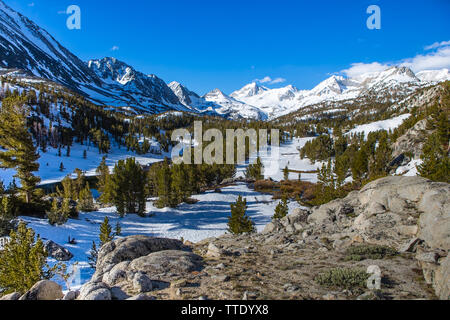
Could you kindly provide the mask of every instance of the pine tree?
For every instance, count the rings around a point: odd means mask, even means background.
[[[289,169],[287,165],[283,170],[283,176],[285,181],[288,181],[289,179]]]
[[[14,208],[14,204],[12,199],[7,195],[3,195],[3,197],[0,197],[1,201],[0,206],[0,237],[4,236],[9,234],[13,227],[13,225],[11,222],[15,215]]]
[[[338,187],[342,186],[344,183],[345,179],[346,179],[349,168],[349,163],[348,158],[346,154],[345,154],[335,157],[334,173],[336,176],[336,182]]]
[[[67,222],[70,215],[73,214],[72,210],[70,206],[70,199],[66,198],[63,198],[61,206],[59,204],[58,200],[55,198],[52,203],[51,210],[50,208],[50,212],[47,213],[47,218],[51,226],[52,225],[62,225],[66,223]]]
[[[17,170],[16,177],[20,178],[21,184],[20,191],[23,196],[26,203],[32,203],[39,196],[36,192],[36,185],[40,182],[40,178],[32,174],[40,169],[37,160],[39,159],[39,155],[33,143],[32,137],[27,128],[27,113],[22,101],[18,101],[12,98],[5,98],[2,102],[2,106],[0,109],[0,144],[6,151],[0,153],[0,166],[4,168],[12,168]]]
[[[98,256],[98,250],[95,241],[92,241],[92,246],[90,252],[89,250],[88,262],[91,268],[96,269],[96,267]]]
[[[160,207],[165,207],[170,206],[174,203],[173,198],[172,181],[172,177],[170,168],[167,159],[161,165],[157,173],[156,180],[157,178],[156,185],[156,191],[159,198],[157,204]]]
[[[260,157],[257,157],[256,162],[253,164],[248,165],[247,169],[245,174],[246,178],[252,178],[250,179],[260,180],[264,179],[264,174],[263,176],[264,169],[264,165],[263,165]]]
[[[182,163],[178,165],[173,165],[172,170],[172,189],[174,196],[174,200],[177,204],[181,203],[187,199],[191,194],[191,187],[189,184],[189,174],[185,165],[186,164]]]
[[[244,199],[240,195],[235,203],[230,205],[231,209],[231,215],[228,221],[228,232],[234,234],[251,233],[256,231],[255,227],[249,216],[246,215],[247,204],[246,199]]]
[[[122,159],[116,164],[111,178],[111,199],[121,217],[124,217],[125,212],[132,213],[136,213],[142,216],[144,215],[146,208],[146,192],[145,194],[146,177],[140,165],[136,162],[134,158],[129,158],[124,161]]]
[[[285,217],[288,213],[289,211],[287,201],[287,197],[283,197],[279,204],[277,206],[275,210],[275,213],[272,219],[281,219]]]
[[[112,201],[111,174],[110,176],[109,168],[106,163],[106,159],[104,156],[99,166],[96,170],[97,175],[98,179],[98,190],[101,194],[99,200],[104,204],[110,204]]]
[[[367,173],[368,169],[368,162],[369,154],[366,145],[362,145],[360,149],[356,154],[356,156],[351,165],[352,175],[354,180],[357,181],[361,181],[365,174]]]
[[[115,236],[121,236],[122,230],[122,228],[119,222],[117,222],[115,226]]]
[[[188,166],[189,172],[188,171],[190,189],[192,194],[197,194],[201,192],[201,175],[199,171],[199,166],[195,164],[193,164]]]
[[[448,155],[448,151],[444,149],[444,147],[441,143],[438,131],[429,136],[423,147],[423,153],[421,157],[423,162],[417,168],[420,176],[427,178],[434,181],[445,182],[450,183],[450,159]]]
[[[0,251],[0,283],[1,293],[6,294],[14,292],[24,293],[32,287],[37,282],[44,279],[50,279],[59,267],[59,265],[49,268],[46,262],[47,255],[45,251],[43,243],[39,236],[35,240],[35,233],[31,228],[27,228],[25,223],[21,222],[18,227],[17,231],[11,231],[9,242],[5,244],[4,249]]]
[[[389,146],[388,141],[387,132],[383,131],[380,138],[378,142],[378,147],[376,148],[373,167],[371,171],[371,176],[379,177],[388,173],[387,168],[390,160],[391,152],[392,152]]]
[[[100,246],[102,246],[107,243],[113,240],[114,237],[112,233],[112,229],[109,223],[109,220],[106,216],[103,222],[100,227],[100,233],[99,237],[100,241]]]
[[[78,198],[78,210],[81,211],[86,212],[90,212],[94,210],[94,201],[93,196],[90,190],[89,183],[86,183],[84,188],[80,191]]]

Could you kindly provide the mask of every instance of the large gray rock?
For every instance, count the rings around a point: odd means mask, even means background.
[[[175,275],[202,269],[202,258],[188,251],[181,241],[169,239],[155,238],[143,236],[132,236],[113,241],[103,246],[99,253],[96,272],[89,283],[83,286],[78,299],[83,300],[105,299],[103,300],[116,299],[123,300],[140,293],[150,292],[156,288],[167,286]]]
[[[151,277],[155,275],[166,274],[181,274],[189,272],[201,270],[202,266],[202,258],[199,256],[190,252],[175,250],[169,250],[165,251],[161,251],[149,254],[149,255],[135,259],[131,262],[129,267],[131,271],[144,273]]]
[[[319,207],[313,208],[308,220],[310,224],[315,225],[316,229],[337,232],[361,238],[365,241],[400,248],[404,251],[415,251],[419,241],[425,252],[419,253],[416,257],[424,272],[425,278],[435,289],[437,295],[443,299],[447,299],[449,295],[449,265],[447,256],[450,249],[450,184],[434,182],[420,177],[405,177],[391,176],[377,180],[366,185],[361,190],[350,193],[346,198],[336,200]],[[355,209],[351,214],[347,214],[342,210],[347,207]]]
[[[28,291],[22,296],[21,296],[19,300],[59,300],[63,298],[63,294],[61,286],[56,283],[52,281],[47,280],[43,280],[38,282]]]
[[[422,150],[426,135],[430,133],[426,129],[427,120],[423,119],[418,122],[404,134],[397,139],[392,148],[393,150],[392,155],[394,159],[402,154],[408,153],[412,154],[415,159],[419,159],[422,153]]]
[[[112,297],[110,289],[107,285],[101,282],[90,282],[86,284],[81,288],[80,293],[77,299],[80,300],[112,300]]]
[[[68,261],[72,259],[73,255],[69,250],[51,240],[50,240],[45,243],[45,249],[49,256],[59,261]]]
[[[150,253],[165,250],[182,250],[186,248],[181,241],[173,239],[155,238],[141,235],[132,236],[118,239],[105,244],[100,250],[98,254],[97,267],[97,272],[103,272],[108,271],[115,265],[124,261],[129,261],[150,254]]]

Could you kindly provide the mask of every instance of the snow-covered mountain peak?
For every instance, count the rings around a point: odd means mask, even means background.
[[[419,83],[420,81],[416,76],[412,70],[406,67],[393,66],[383,71],[379,72],[364,74],[354,79],[360,82],[362,86],[369,88],[379,85],[386,85],[392,83],[398,84],[403,83]]]
[[[246,85],[240,89],[232,93],[230,96],[237,99],[248,97],[251,97],[262,93],[268,90],[270,90],[269,89],[263,86],[258,85],[255,81],[251,83]]]
[[[191,91],[187,88],[178,82],[174,81],[167,85],[178,98],[181,103],[186,106],[197,108],[201,102],[199,102],[200,97],[194,92]]]
[[[220,89],[217,88],[213,90],[204,95],[204,98],[207,99],[217,99],[217,98],[221,99],[225,98],[226,99],[233,99],[227,95],[220,90]]]
[[[338,76],[334,75],[320,83],[310,91],[310,95],[311,94],[319,96],[328,95],[326,96],[334,95],[338,95],[342,93],[346,87],[344,83],[346,79],[342,76]]]
[[[88,63],[88,67],[94,71],[100,78],[106,81],[110,81],[117,82],[124,85],[131,81],[136,79],[137,72],[130,66],[125,63],[120,61],[115,58],[111,57],[106,57],[100,60],[90,60]]]
[[[416,73],[416,77],[420,79],[421,81],[434,83],[444,81],[450,80],[450,74],[449,69],[444,68],[446,69],[436,70],[427,70],[421,71]]]

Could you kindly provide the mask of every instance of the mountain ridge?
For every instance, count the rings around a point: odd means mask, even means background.
[[[394,92],[397,99],[402,99],[421,87],[450,79],[449,69],[419,71],[417,75],[407,67],[393,66],[382,71],[363,74],[356,77],[348,77],[340,75],[333,75],[321,82],[310,90],[300,90],[291,85],[279,88],[268,88],[254,81],[228,95],[217,89],[201,96],[177,82],[167,83],[155,75],[146,75],[126,63],[110,57],[83,62],[51,36],[48,32],[21,14],[15,11],[0,0],[0,68],[6,69],[1,73],[23,78],[36,77],[55,82],[81,94],[96,104],[131,110],[136,113],[156,114],[168,111],[181,111],[214,114],[227,118],[238,119],[271,120],[307,107],[324,103],[357,99],[364,97],[375,97],[381,100],[389,99]]]

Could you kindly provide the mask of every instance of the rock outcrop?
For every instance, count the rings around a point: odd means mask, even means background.
[[[429,133],[426,128],[427,121],[428,120],[424,119],[417,122],[413,127],[406,131],[406,133],[399,137],[393,145],[392,150],[393,148],[392,154],[393,158],[397,158],[399,156],[403,154],[407,154],[411,155],[415,159],[419,159],[422,153],[423,144],[426,139],[426,137]]]
[[[121,300],[147,293],[157,289],[169,287],[172,280],[186,273],[202,270],[202,258],[194,254],[179,240],[156,238],[144,236],[131,236],[112,241],[104,245],[99,252],[97,262],[96,271],[90,282],[84,285],[80,291],[79,300],[106,300],[117,299]]]
[[[45,249],[48,254],[48,256],[53,258],[59,261],[68,261],[73,258],[73,254],[67,249],[60,245],[50,240],[45,243]]]
[[[333,234],[334,237],[353,239],[361,237],[364,242],[393,246],[400,248],[412,240],[416,241],[422,243],[411,251],[418,251],[417,260],[423,270],[426,281],[434,286],[437,296],[447,300],[450,296],[449,258],[448,254],[450,247],[450,184],[433,182],[420,177],[387,177],[368,184],[359,191],[353,192],[346,197],[312,209],[308,220],[315,230]]]
[[[32,288],[19,298],[19,300],[59,300],[63,298],[62,287],[56,283],[52,281],[47,280],[43,280],[36,283]]]
[[[275,220],[268,224],[263,232],[236,236],[227,234],[217,238],[206,239],[188,247],[176,240],[134,236],[113,241],[102,247],[99,253],[97,269],[91,281],[82,287],[78,299],[124,299],[135,300],[156,299],[307,299],[431,299],[436,297],[450,299],[450,263],[448,253],[450,246],[450,208],[449,203],[450,185],[416,177],[387,177],[368,184],[359,191],[354,191],[344,198],[310,209],[296,209],[283,219]],[[379,277],[371,287],[344,289],[323,287],[315,280],[318,274],[331,268],[356,268],[360,270],[377,270]],[[379,254],[361,258],[351,256],[350,251],[360,247],[374,247],[378,250],[387,250],[389,258]],[[431,293],[430,286],[434,289],[435,295]]]

